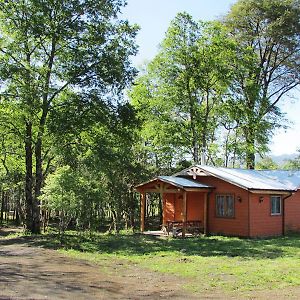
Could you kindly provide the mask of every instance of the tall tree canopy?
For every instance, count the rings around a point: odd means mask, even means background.
[[[204,23],[195,21],[187,14],[181,13],[172,21],[157,56],[149,64],[144,75],[139,78],[131,94],[135,107],[139,110],[145,125],[142,134],[155,153],[168,153],[167,158],[179,158],[191,156],[194,162],[199,162],[202,152],[202,162],[217,164],[236,164],[237,159],[249,168],[255,168],[255,154],[265,154],[268,150],[268,144],[276,128],[283,125],[283,115],[277,105],[299,85],[300,49],[300,0],[238,0],[221,22]]]
[[[276,127],[280,124],[281,113],[277,103],[294,88],[299,85],[300,55],[300,0],[239,0],[231,9],[224,21],[230,32],[233,39],[239,42],[243,49],[243,58],[234,66],[235,78],[232,90],[233,102],[231,102],[232,112],[242,131],[245,144],[246,163],[248,168],[254,168],[255,162],[255,154],[259,152],[266,152],[268,143]]]
[[[135,71],[130,65],[129,56],[135,54],[136,48],[134,41],[137,28],[129,25],[127,21],[118,21],[117,16],[126,1],[118,0],[104,0],[100,1],[88,0],[34,0],[10,1],[0,0],[0,37],[1,125],[5,125],[7,132],[14,133],[18,140],[22,140],[24,145],[26,170],[26,227],[32,232],[40,232],[39,198],[43,181],[45,166],[49,152],[46,148],[48,133],[47,124],[50,113],[58,106],[63,106],[65,102],[71,98],[83,99],[88,102],[98,99],[112,103],[133,78]]]
[[[161,148],[164,152],[168,152],[170,156],[177,157],[191,156],[195,163],[199,163],[201,155],[204,164],[204,156],[208,159],[210,145],[214,140],[215,130],[218,126],[217,115],[217,108],[223,94],[228,87],[232,75],[227,62],[231,60],[233,55],[233,44],[227,38],[222,26],[216,23],[195,22],[190,15],[180,12],[172,22],[161,45],[160,51],[153,61],[149,64],[145,75],[139,78],[131,94],[132,102],[140,112],[141,117],[145,122],[143,134],[146,141],[150,141],[156,151]]]

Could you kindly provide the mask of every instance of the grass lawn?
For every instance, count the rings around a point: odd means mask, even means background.
[[[58,249],[68,255],[97,262],[110,259],[136,264],[154,271],[159,272],[174,274],[185,279],[185,288],[195,292],[214,290],[230,293],[234,292],[245,293],[252,291],[278,289],[300,285],[300,236],[296,235],[267,239],[243,239],[215,236],[183,239],[161,238],[135,234],[112,235],[96,234],[90,236],[73,232],[68,232],[62,246],[55,235],[45,235],[34,241],[35,244]]]

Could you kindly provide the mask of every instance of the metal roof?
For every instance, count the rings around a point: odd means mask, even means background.
[[[232,169],[231,168],[215,167],[203,165],[196,165],[196,166],[186,169],[181,172],[177,173],[176,176],[180,176],[184,175],[189,174],[188,170],[192,168],[197,169],[200,175],[213,176],[221,179],[225,181],[246,189],[251,190],[261,190],[284,191],[292,191],[297,190],[300,186],[300,171],[290,172],[292,171],[260,170]]]
[[[288,188],[293,189],[291,190],[296,190],[300,188],[300,170],[290,170],[292,171],[284,170],[261,170],[259,172],[272,179],[280,182],[284,184]]]
[[[171,176],[160,176],[157,178],[167,183],[169,183],[178,187],[183,188],[196,188],[203,189],[212,188],[212,187],[198,182],[194,180],[179,177]]]

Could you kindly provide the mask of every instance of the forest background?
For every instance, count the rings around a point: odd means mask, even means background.
[[[230,167],[263,168],[278,168],[276,164],[269,158],[256,163],[257,157],[266,155],[270,141],[276,130],[286,125],[280,105],[293,94],[299,83],[299,62],[300,2],[296,0],[237,1],[223,17],[212,21],[198,21],[186,12],[178,13],[171,22],[155,57],[138,71],[132,66],[132,58],[137,52],[136,38],[139,28],[122,19],[121,12],[126,2],[120,0],[4,1],[0,2],[0,82],[1,86],[0,111],[0,178],[1,202],[0,223],[12,216],[17,223],[23,223],[30,232],[39,233],[49,220],[57,219],[61,232],[71,225],[79,229],[93,229],[106,228],[117,231],[122,227],[134,228],[139,209],[139,200],[133,188],[136,184],[155,176],[172,174],[178,170],[198,163]],[[149,217],[161,213],[161,198],[153,197],[146,208]],[[289,169],[299,168],[299,156],[282,166]]]

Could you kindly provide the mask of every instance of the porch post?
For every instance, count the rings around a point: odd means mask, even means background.
[[[204,233],[206,236],[207,232],[207,222],[208,206],[208,195],[210,194],[206,193],[204,195],[204,210],[203,227]]]
[[[162,182],[160,185],[160,196],[162,208],[162,224],[163,226],[167,225],[165,223],[165,214],[164,209],[165,211],[164,199],[163,195],[164,195],[163,191],[164,189],[164,185]]]
[[[146,200],[146,196],[144,191],[143,190],[140,197],[141,203],[141,208],[140,215],[141,213],[140,218],[141,218],[140,221],[141,221],[140,224],[140,231],[143,232],[144,232],[145,228],[145,212]]]
[[[184,238],[186,233],[186,229],[187,213],[187,195],[185,190],[183,193],[183,220],[182,237]]]

